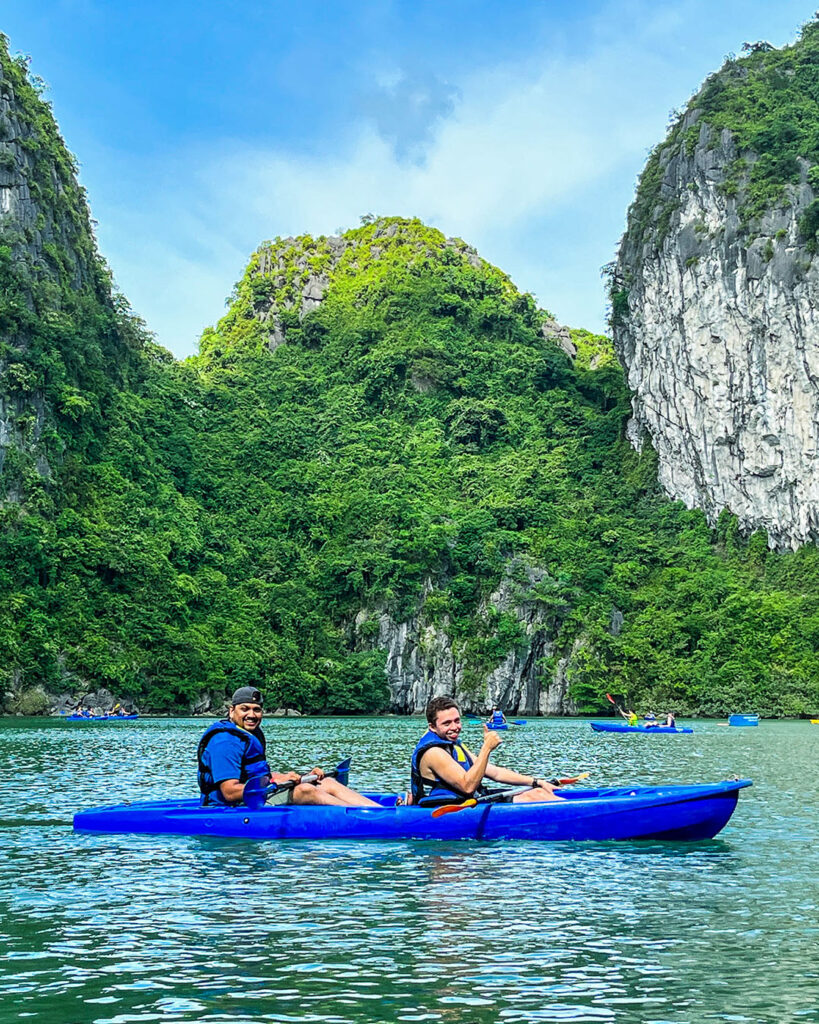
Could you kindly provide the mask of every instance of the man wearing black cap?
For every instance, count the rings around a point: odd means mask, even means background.
[[[272,772],[266,759],[265,738],[261,728],[263,713],[263,696],[256,687],[245,686],[236,690],[231,699],[228,718],[214,723],[206,731],[199,742],[198,755],[199,768],[198,779],[203,804],[221,804],[234,805],[242,802],[244,786],[249,779],[264,776],[279,785],[290,784],[285,791],[292,803],[359,806],[373,806],[374,802],[325,775],[319,767],[307,774],[315,777],[315,782],[303,783],[297,772],[282,773]]]

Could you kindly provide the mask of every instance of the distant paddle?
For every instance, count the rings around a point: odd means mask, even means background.
[[[531,791],[532,786],[502,791],[477,798],[470,798],[462,803],[445,805],[435,808],[432,812],[431,817],[436,818],[480,805],[511,801],[516,796]],[[582,780],[589,777],[590,772],[585,772],[574,777],[548,780],[552,786],[568,785]]]
[[[254,810],[264,807],[267,799],[275,794],[286,792],[303,783],[310,783],[318,781],[318,775],[304,775],[297,781],[290,781],[278,784],[268,782],[268,776],[259,776],[249,779],[244,787],[242,800],[247,807]],[[334,777],[344,785],[348,782],[351,758],[347,758],[334,769],[329,770],[324,774],[328,777]]]

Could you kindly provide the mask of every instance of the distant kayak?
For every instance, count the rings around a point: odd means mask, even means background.
[[[564,799],[539,803],[500,803],[479,805],[433,819],[430,808],[396,805],[396,795],[366,793],[382,806],[360,807],[277,805],[254,810],[244,807],[203,807],[194,799],[141,802],[86,810],[74,815],[75,831],[193,835],[262,839],[499,840],[579,841],[634,840],[699,840],[712,838],[726,825],[736,805],[739,790],[752,784],[749,779],[711,784],[562,790]]]
[[[508,723],[494,723],[490,721],[485,723],[486,727],[491,730],[496,731],[503,731],[508,729]]]
[[[735,714],[729,716],[729,726],[758,726],[760,716],[752,714]]]
[[[675,734],[692,733],[694,729],[686,727],[679,727],[657,726],[648,727],[639,725],[637,726],[631,726],[625,723],[611,722],[592,722],[591,727],[594,731],[599,732],[662,734]]]
[[[96,722],[103,721],[119,721],[134,720],[138,718],[139,714],[124,715],[88,716],[75,714],[64,717],[69,721],[92,721]]]

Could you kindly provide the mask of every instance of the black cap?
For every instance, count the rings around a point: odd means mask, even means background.
[[[261,693],[256,687],[244,686],[236,690],[233,694],[230,701],[232,707],[233,706],[244,703],[253,703],[263,705],[263,698]]]

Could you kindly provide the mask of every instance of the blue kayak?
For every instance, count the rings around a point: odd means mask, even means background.
[[[729,716],[729,726],[758,726],[759,720],[759,716],[754,714],[734,714]]]
[[[91,721],[95,722],[102,721],[119,721],[134,720],[138,718],[138,714],[123,715],[90,716],[73,714],[64,718],[69,721]]]
[[[508,723],[494,723],[490,721],[485,723],[486,727],[491,730],[496,731],[503,731],[508,729]]]
[[[594,731],[601,732],[630,733],[646,733],[673,734],[692,733],[694,729],[686,727],[651,726],[631,726],[625,723],[611,722],[592,722],[591,727]]]
[[[497,803],[481,805],[433,818],[430,808],[396,806],[396,795],[366,794],[379,802],[380,807],[268,806],[253,811],[245,807],[202,807],[197,800],[170,800],[133,803],[86,810],[74,815],[74,830],[94,832],[196,835],[252,839],[511,840],[567,841],[604,840],[699,840],[712,838],[726,825],[736,805],[739,790],[752,784],[748,779],[701,785],[562,790],[563,800],[538,803]]]

